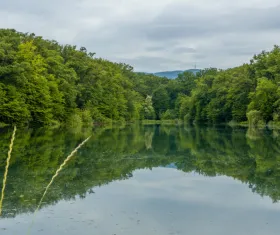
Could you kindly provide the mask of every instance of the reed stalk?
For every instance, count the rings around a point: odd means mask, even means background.
[[[7,181],[8,171],[10,163],[11,155],[12,151],[15,138],[16,131],[17,129],[15,125],[13,132],[10,143],[9,147],[8,156],[6,161],[6,165],[3,179],[3,184],[1,192],[0,207],[0,217],[2,214],[2,208],[5,192],[6,185]]]
[[[71,160],[71,159],[78,150],[79,149],[92,137],[90,136],[81,143],[71,152],[60,166],[52,177],[51,180],[45,189],[45,190],[36,209],[34,213],[34,217],[31,225],[29,229],[28,234],[30,234],[32,226],[34,222],[34,220],[36,216],[36,214],[40,208],[44,198],[47,193],[47,192],[57,176],[59,175],[59,173],[67,163],[67,162]]]

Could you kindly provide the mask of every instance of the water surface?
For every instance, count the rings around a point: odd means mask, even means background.
[[[122,128],[73,130],[18,130],[15,141],[10,164],[0,220],[0,234],[52,234],[56,235],[92,234],[105,235],[202,234],[219,235],[278,234],[280,227],[280,206],[278,202],[280,198],[280,130],[249,130],[245,128],[211,127],[155,126],[151,125],[145,126],[134,125]],[[71,151],[89,135],[93,136],[64,167],[49,189],[38,212],[34,214],[46,187],[57,170]],[[1,188],[12,130],[4,129],[0,131],[0,177]]]

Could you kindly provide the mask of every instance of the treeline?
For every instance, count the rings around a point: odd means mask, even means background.
[[[61,45],[55,41],[45,40],[32,34],[24,34],[8,29],[0,29],[0,122],[8,124],[24,124],[55,125],[61,123],[66,123],[70,125],[78,125],[82,123],[121,121],[127,121],[154,118],[154,112],[151,101],[152,90],[164,83],[168,80],[151,75],[136,74],[131,67],[125,64],[118,64],[94,57],[94,53],[89,52],[83,47],[78,50],[75,46],[67,45]],[[141,93],[135,89],[139,79],[144,84],[141,88]]]
[[[251,126],[270,124],[279,124],[280,120],[280,49],[276,45],[271,52],[263,52],[253,57],[249,64],[245,64],[239,67],[225,70],[220,70],[213,68],[203,70],[195,75],[191,73],[185,73],[180,75],[176,80],[170,80],[167,84],[160,87],[155,91],[153,97],[154,107],[158,118],[167,119],[172,119],[177,118],[190,123],[227,123],[231,121],[240,123],[248,121]]]
[[[189,123],[221,123],[233,121],[238,122],[249,121],[249,125],[256,125],[280,122],[280,92],[279,88],[280,76],[280,49],[276,45],[271,52],[263,52],[253,57],[249,64],[226,70],[220,70],[213,68],[203,70],[195,74],[188,72],[181,74],[176,79],[171,80],[144,73],[135,73],[130,65],[114,63],[98,58],[94,58],[95,54],[87,51],[84,47],[78,49],[74,46],[68,45],[61,45],[55,41],[45,40],[32,34],[25,34],[8,29],[0,29],[0,123],[26,125],[30,124],[51,125],[65,123],[69,125],[90,124],[94,122],[101,123],[116,121],[131,121],[148,119],[167,120],[179,119]]]

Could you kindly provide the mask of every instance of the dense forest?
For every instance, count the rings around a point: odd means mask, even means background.
[[[34,124],[43,125],[57,125],[63,123],[70,125],[78,125],[96,123],[103,123],[115,121],[158,120],[183,120],[189,123],[205,123],[248,122],[252,126],[280,122],[280,48],[276,45],[271,52],[263,52],[254,56],[250,62],[239,67],[223,70],[212,68],[203,70],[195,74],[188,72],[181,74],[177,78],[172,80],[143,73],[135,73],[132,67],[126,64],[114,63],[95,57],[95,53],[89,52],[83,46],[79,49],[70,45],[61,45],[55,41],[46,40],[41,37],[26,33],[20,33],[10,29],[0,29],[0,123],[28,125]]]

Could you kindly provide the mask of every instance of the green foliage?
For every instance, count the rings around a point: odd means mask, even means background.
[[[19,95],[21,94],[17,92],[15,87],[10,85],[4,86],[4,84],[0,83],[0,121],[6,123],[12,124],[14,123],[21,124],[25,124],[29,121],[30,117],[30,112],[28,109],[28,107],[24,101],[24,99]]]
[[[156,116],[155,111],[153,107],[152,98],[151,96],[147,96],[145,100],[144,106],[143,107],[144,119],[151,120],[155,119]]]
[[[155,109],[156,117],[157,119],[161,119],[161,115],[169,108],[169,97],[167,91],[164,87],[159,87],[161,88],[156,89],[153,94],[152,100],[154,109]]]
[[[146,118],[155,119],[153,107],[145,101],[147,95],[151,95],[160,85],[168,83],[168,79],[150,75],[134,73],[130,65],[113,63],[106,60],[93,58],[94,53],[87,53],[86,47],[77,50],[75,46],[67,45],[63,46],[54,41],[45,40],[32,34],[23,34],[12,30],[0,29],[0,122],[10,124],[14,123],[28,125],[36,124],[43,125],[51,125],[66,122],[70,125],[88,124],[94,122],[129,121],[133,121]]]
[[[113,122],[112,121],[111,119],[106,117],[102,114],[100,112],[97,108],[92,108],[91,110],[91,114],[93,121],[94,122],[98,124],[103,124],[101,123],[105,124]]]
[[[176,80],[177,83],[180,88],[181,92],[182,93],[186,95],[190,95],[192,90],[194,89],[196,84],[195,85],[196,75],[193,73],[188,71],[181,74],[179,74],[177,79]]]
[[[176,116],[174,110],[172,110],[168,109],[164,114],[163,112],[161,119],[166,120],[172,120],[176,119]]]
[[[266,124],[270,121],[279,119],[280,109],[280,93],[279,88],[280,80],[279,73],[280,49],[276,45],[272,52],[263,52],[252,59],[250,64],[246,64],[232,69],[225,70],[209,69],[203,70],[195,76],[195,86],[190,82],[191,92],[184,93],[190,97],[181,99],[178,95],[179,113],[179,117],[188,122],[206,122],[217,123],[234,121],[235,122],[243,122],[250,118],[249,123],[254,126],[255,125]],[[260,111],[258,112],[249,112],[251,111]],[[193,80],[189,78],[191,82]]]
[[[93,124],[93,122],[92,118],[91,113],[90,111],[85,109],[86,110],[82,110],[81,113],[81,117],[83,124],[84,125],[89,126]]]
[[[80,112],[81,111],[77,111],[73,113],[68,116],[66,121],[66,125],[69,127],[81,127],[83,124],[83,120],[81,116],[82,116]]]
[[[251,102],[248,107],[249,110],[258,110],[260,111],[265,122],[267,122],[273,119],[273,114],[275,109],[274,105],[275,103],[279,98],[278,94],[277,93],[278,86],[272,81],[267,79],[268,78],[262,78],[258,80],[257,87],[255,92],[250,93]]]
[[[247,121],[247,113],[253,110],[259,111],[265,124],[272,121],[276,123],[280,121],[280,48],[276,45],[271,52],[264,52],[254,56],[250,63],[232,69],[220,70],[213,68],[206,69],[196,73],[186,72],[179,74],[177,78],[172,80],[149,74],[133,72],[133,68],[129,65],[113,63],[103,59],[94,58],[95,53],[88,52],[84,47],[77,50],[76,46],[62,45],[55,41],[46,40],[33,34],[25,34],[8,29],[0,29],[0,122],[8,124],[33,125],[52,125],[66,122],[73,123],[69,119],[78,120],[78,115],[84,124],[95,122],[100,123],[116,121],[130,121],[159,119],[180,119],[190,123],[220,123],[233,121],[238,123]]]
[[[261,111],[253,110],[251,110],[251,111],[247,113],[247,116],[250,128],[251,127],[256,127],[261,125],[265,125],[264,124],[262,113]]]

